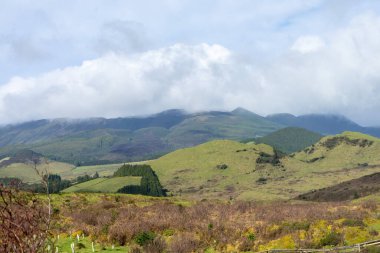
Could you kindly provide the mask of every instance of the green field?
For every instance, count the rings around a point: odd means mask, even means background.
[[[20,178],[24,182],[29,183],[33,183],[41,181],[41,177],[36,173],[32,164],[18,163],[14,163],[4,167],[0,168],[0,177],[13,177]],[[66,163],[51,161],[47,163],[42,163],[37,166],[37,169],[44,174],[47,172],[51,174],[59,174],[62,178],[69,179],[74,179],[74,175],[72,172],[75,167],[73,165]]]
[[[78,192],[97,192],[110,193],[114,193],[121,188],[127,185],[140,185],[141,177],[115,177],[113,178],[100,178],[94,179],[89,181],[74,185],[62,191],[63,193]]]

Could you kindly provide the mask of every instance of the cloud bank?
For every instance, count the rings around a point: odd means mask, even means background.
[[[106,54],[96,59],[85,61],[80,65],[51,71],[31,78],[15,77],[0,87],[0,123],[4,124],[42,118],[51,118],[64,117],[75,118],[103,116],[112,117],[148,114],[171,108],[181,108],[192,111],[217,109],[228,110],[241,106],[260,114],[268,114],[278,112],[289,112],[297,114],[318,112],[325,113],[341,113],[366,125],[374,124],[380,125],[380,55],[380,17],[372,13],[366,13],[352,19],[347,26],[324,35],[304,34],[295,39],[285,52],[274,60],[264,64],[258,59],[247,59],[222,45],[214,44],[177,44],[147,51],[139,47],[137,53],[120,50]],[[114,36],[119,36],[119,31],[124,30],[133,34],[134,28],[140,24],[132,23],[111,23],[110,27]],[[137,34],[134,40],[130,41],[130,47],[138,47],[140,38]],[[111,43],[109,40],[100,43]],[[113,47],[120,48],[118,43]]]

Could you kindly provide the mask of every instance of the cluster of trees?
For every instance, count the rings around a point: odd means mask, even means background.
[[[62,190],[67,188],[71,186],[71,181],[67,180],[62,180],[60,176],[56,174],[48,174],[43,176],[42,175],[43,179],[41,183],[28,184],[21,181],[20,179],[16,178],[0,178],[0,183],[3,187],[7,187],[16,188],[20,190],[36,193],[46,193],[46,186],[48,186],[48,189],[49,193],[58,193]]]
[[[141,177],[141,183],[139,186],[135,185],[127,185],[117,191],[121,193],[135,194],[139,194],[153,196],[166,196],[166,191],[161,185],[157,176],[153,170],[149,165],[124,165],[118,169],[114,174],[115,177],[128,176],[134,176]]]
[[[76,178],[76,182],[78,183],[82,183],[93,179],[99,178],[99,175],[97,171],[93,176],[91,176],[87,175],[87,174],[83,176],[79,176]]]
[[[58,193],[62,190],[67,188],[71,186],[71,181],[67,180],[62,180],[60,176],[56,174],[48,174],[43,176],[44,178],[44,182],[46,182],[46,185],[43,184],[38,184],[26,185],[22,187],[24,190],[28,190],[37,193],[45,193],[46,191],[46,187],[47,185],[49,193]]]

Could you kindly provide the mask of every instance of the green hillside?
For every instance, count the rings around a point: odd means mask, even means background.
[[[350,132],[346,132],[340,135],[324,137],[317,143],[301,151],[290,156],[284,157],[275,162],[273,150],[270,146],[263,144],[241,143],[225,140],[209,142],[195,147],[178,150],[162,157],[148,162],[156,172],[161,182],[172,194],[198,198],[205,198],[209,197],[265,200],[270,199],[289,199],[312,190],[323,188],[380,171],[380,140],[371,136]]]
[[[97,192],[112,193],[116,193],[118,190],[127,185],[140,185],[141,177],[135,177],[129,176],[127,177],[102,178],[100,178],[94,179],[86,182],[74,185],[62,191],[63,193],[78,192]]]
[[[33,183],[40,182],[41,180],[40,176],[36,173],[34,169],[34,165],[29,163],[13,163],[4,167],[0,167],[0,178],[9,177],[13,177],[21,179],[24,183]],[[75,167],[73,165],[65,163],[53,161],[49,161],[46,163],[42,163],[37,166],[38,170],[44,173],[48,172],[52,174],[57,174],[61,175],[63,179],[74,179],[75,175],[72,172]]]
[[[176,195],[185,195],[191,197],[220,197],[224,198],[237,197],[246,191],[257,187],[259,179],[263,177],[269,172],[277,177],[281,177],[284,173],[270,164],[262,164],[258,165],[256,161],[262,153],[273,155],[273,148],[264,144],[243,144],[238,142],[226,140],[216,140],[195,147],[178,150],[162,157],[148,162],[156,172],[163,186]]]
[[[256,139],[255,140],[256,143],[264,143],[269,145],[284,153],[289,154],[299,151],[319,141],[323,136],[317,133],[301,128],[291,127],[286,127],[288,128],[281,129],[277,131]]]
[[[380,139],[365,134],[354,132],[345,132],[338,135],[324,137],[317,143],[295,154],[294,156],[297,160],[305,162],[315,168],[322,170],[362,167],[364,168],[368,165],[380,165]]]

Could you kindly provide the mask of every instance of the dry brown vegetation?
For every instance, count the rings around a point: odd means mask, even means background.
[[[133,252],[164,252],[184,252],[201,251],[211,247],[217,251],[226,252],[228,247],[234,246],[237,250],[242,251],[258,250],[259,246],[291,234],[296,247],[308,248],[326,246],[322,243],[330,243],[330,237],[324,238],[316,242],[311,226],[321,221],[325,222],[323,226],[329,227],[330,235],[336,245],[343,245],[345,236],[342,225],[335,222],[342,219],[356,222],[364,226],[362,222],[377,210],[377,203],[367,203],[358,205],[343,203],[299,203],[283,202],[267,203],[202,201],[193,203],[177,204],[167,199],[153,199],[143,204],[126,196],[103,196],[100,201],[93,203],[86,202],[84,195],[77,195],[65,201],[61,208],[61,214],[66,220],[62,225],[62,231],[70,231],[81,230],[98,242],[133,246]]]
[[[49,239],[49,228],[51,223],[50,218],[49,211],[41,200],[41,199],[30,193],[22,192],[14,188],[7,188],[0,185],[0,252],[12,252],[16,253],[33,252],[45,252],[47,243]]]

